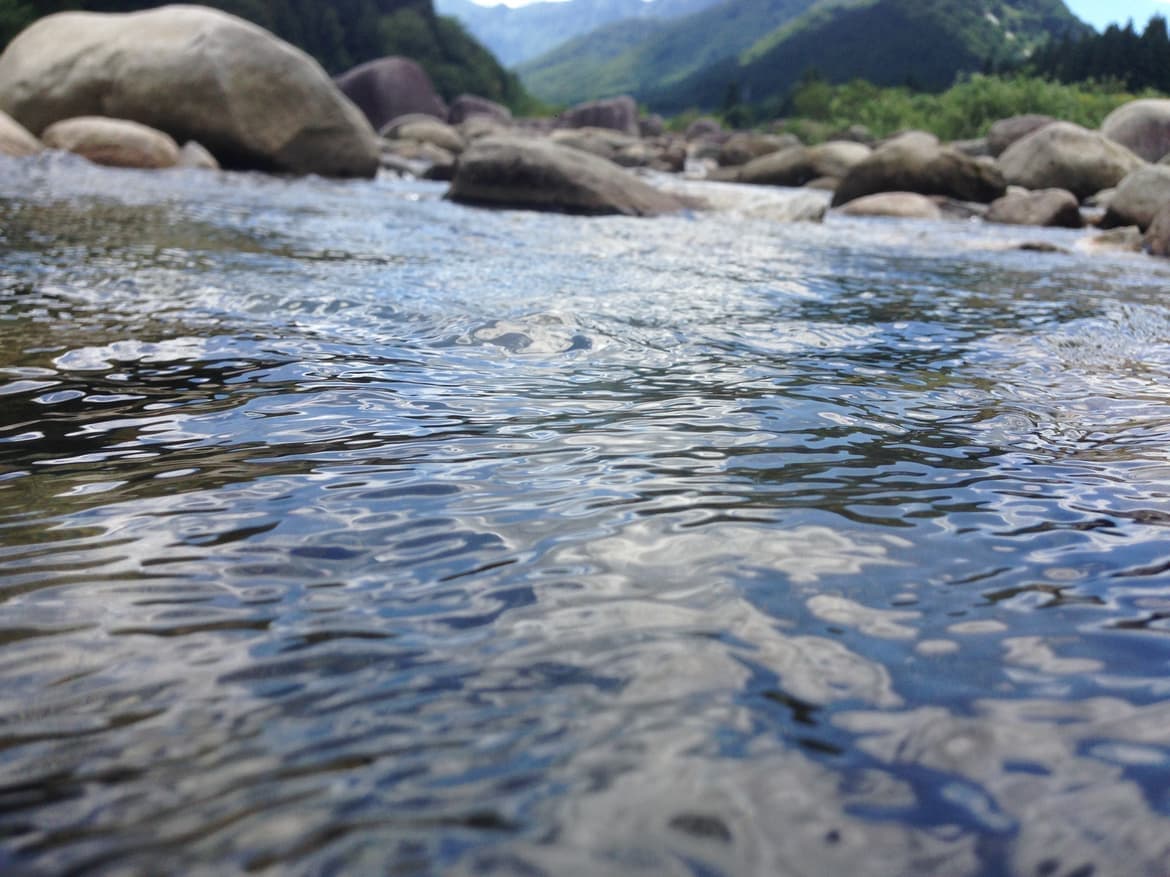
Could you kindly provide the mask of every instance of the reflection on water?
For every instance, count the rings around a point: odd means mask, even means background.
[[[1019,252],[1012,244],[1043,237],[1073,250],[1078,233],[841,219],[786,226],[742,212],[644,221],[483,212],[445,203],[439,186],[98,170],[58,155],[0,166],[0,873],[254,873],[1164,875],[1170,859],[1170,326],[1170,266],[1142,258]]]

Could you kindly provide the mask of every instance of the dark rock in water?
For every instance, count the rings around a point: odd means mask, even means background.
[[[830,177],[840,180],[849,170],[870,156],[873,151],[866,145],[850,141],[831,141],[811,147],[798,145],[751,160],[740,169],[738,180],[745,183],[798,187],[818,178]]]
[[[1028,252],[1063,254],[1068,254],[1070,251],[1052,243],[1043,241],[1026,241],[1019,244],[1016,249],[1021,251]]]
[[[987,221],[1006,224],[1072,228],[1081,228],[1085,225],[1076,196],[1064,189],[1045,189],[1036,191],[1013,190],[992,203],[985,217]]]
[[[380,130],[391,120],[412,113],[425,114],[445,122],[448,116],[447,107],[435,90],[429,77],[420,65],[410,59],[394,56],[371,60],[340,75],[336,81],[339,88],[364,114],[375,129]]]
[[[36,154],[44,149],[43,144],[25,128],[13,119],[7,113],[0,111],[0,154],[12,157],[21,157]]]
[[[986,139],[988,150],[991,156],[998,157],[1010,146],[1023,137],[1057,120],[1051,116],[1039,114],[1023,114],[1000,120],[991,125]]]
[[[482,97],[468,94],[461,94],[452,101],[448,109],[447,121],[453,125],[457,125],[470,118],[479,116],[487,117],[505,125],[510,125],[512,121],[512,113],[507,107]]]
[[[1165,205],[1154,218],[1144,237],[1144,244],[1151,254],[1163,257],[1170,257],[1170,205]]]
[[[1170,204],[1170,166],[1158,164],[1139,168],[1125,177],[1110,196],[1105,214],[1101,221],[1101,228],[1111,228],[1120,226],[1137,225],[1143,230],[1149,227],[1160,210]]]
[[[0,57],[0,107],[36,135],[58,120],[98,114],[133,121],[161,130],[180,142],[195,139],[211,150],[225,166],[333,176],[372,176],[378,167],[378,144],[374,130],[311,57],[251,23],[211,8],[183,5],[124,14],[68,12],[42,18],[13,39]]]
[[[1170,99],[1142,99],[1127,103],[1110,113],[1101,125],[1101,131],[1106,137],[1125,146],[1146,161],[1157,162],[1170,155]]]
[[[618,97],[584,103],[572,107],[561,114],[560,119],[563,127],[574,128],[589,127],[610,129],[636,136],[639,134],[638,111],[636,103],[632,97],[624,95]]]
[[[1004,194],[1006,187],[1001,173],[990,162],[972,158],[940,143],[934,136],[921,132],[909,132],[887,142],[854,166],[845,174],[834,195],[833,205],[838,206],[861,196],[888,191],[905,191],[928,195],[940,195],[966,201],[989,202]]]
[[[522,208],[584,214],[620,214],[646,216],[679,211],[691,205],[683,198],[660,191],[615,164],[592,154],[543,140],[489,137],[474,142],[460,158],[448,197],[455,201],[478,205]]]
[[[41,137],[46,147],[71,152],[97,164],[117,167],[156,169],[176,166],[180,160],[179,145],[167,134],[136,122],[95,116],[84,116],[59,121],[46,128]]]
[[[1129,173],[1143,166],[1145,162],[1125,147],[1096,132],[1068,122],[1054,122],[1038,129],[1017,141],[999,157],[998,164],[1008,182],[1029,189],[1062,188],[1072,192],[1079,200],[1116,185]]]

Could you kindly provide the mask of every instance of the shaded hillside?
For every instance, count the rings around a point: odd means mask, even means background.
[[[512,66],[534,59],[574,37],[590,33],[616,21],[676,18],[690,14],[713,4],[716,0],[591,0],[561,0],[557,2],[539,2],[514,9],[503,5],[484,6],[469,0],[436,0],[436,11],[456,18],[505,65]]]
[[[622,92],[644,95],[748,49],[778,24],[791,21],[821,0],[725,0],[691,15],[666,21],[636,21],[616,22],[587,35],[572,40],[536,60],[516,68],[526,86],[540,98],[559,103],[570,103]]]
[[[313,0],[213,0],[204,4],[221,9],[254,22],[312,54],[329,72],[336,74],[365,61],[386,55],[405,55],[418,61],[427,70],[441,94],[449,99],[466,90],[522,109],[530,100],[516,77],[501,66],[491,53],[467,34],[457,21],[436,15],[430,0],[332,0],[328,4]],[[22,0],[0,0],[0,44],[6,44],[13,36],[38,17],[67,9],[82,9],[99,12],[127,12],[160,6],[164,3],[127,0],[53,0],[33,3]]]
[[[608,85],[617,82],[655,110],[673,113],[689,107],[716,108],[736,99],[752,103],[775,100],[789,90],[806,71],[814,70],[831,82],[862,78],[880,84],[908,84],[933,91],[949,86],[959,74],[1019,61],[1049,39],[1090,32],[1059,0],[819,0],[776,10],[769,24],[761,25],[761,0],[728,0],[708,12],[723,12],[727,22],[739,22],[740,26],[717,29],[700,14],[677,22],[674,31],[627,48],[615,58],[605,59],[594,46],[603,43],[615,27],[562,47],[540,63],[520,68],[525,82],[536,94],[560,101],[570,83],[578,83],[573,100],[600,95],[587,93],[594,82]],[[568,59],[586,59],[575,71]]]

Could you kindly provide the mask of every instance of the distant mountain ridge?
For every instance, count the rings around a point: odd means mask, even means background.
[[[756,103],[779,99],[805,72],[813,70],[833,82],[862,77],[880,85],[910,84],[930,90],[949,86],[957,74],[1020,59],[1045,40],[1092,31],[1059,0],[726,0],[685,18],[650,22],[616,22],[576,39],[517,69],[531,92],[551,102],[570,103],[626,91],[657,111],[672,113],[691,107],[712,109],[736,98]]]
[[[434,0],[437,13],[456,18],[507,67],[537,58],[572,38],[594,31],[616,21],[630,22],[683,17],[711,5],[718,0],[582,0],[558,0],[554,2],[539,2],[514,9],[503,5],[484,6],[468,0]]]

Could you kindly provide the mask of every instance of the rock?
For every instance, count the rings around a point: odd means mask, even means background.
[[[12,40],[0,58],[0,106],[36,135],[59,120],[88,115],[101,115],[139,122],[164,132],[181,142],[194,138],[213,152],[225,166],[336,176],[371,176],[377,171],[378,141],[370,126],[312,58],[259,27],[226,13],[200,6],[169,6],[122,14],[67,12],[41,18]]]
[[[38,153],[44,149],[44,145],[26,129],[5,112],[0,111],[0,154],[12,157],[22,157]]]
[[[986,140],[989,154],[994,157],[998,157],[1010,146],[1018,140],[1051,123],[1057,121],[1054,117],[1040,114],[1023,114],[1000,120],[992,124],[988,132]]]
[[[557,144],[587,152],[613,161],[619,152],[639,142],[638,138],[610,129],[591,127],[583,127],[574,129],[563,129],[555,131],[550,135],[550,139]]]
[[[168,134],[135,122],[96,116],[84,116],[59,121],[46,128],[41,136],[45,146],[77,154],[96,164],[117,167],[151,169],[174,167],[179,163],[180,153],[178,144]]]
[[[1160,210],[1151,223],[1144,237],[1144,245],[1153,256],[1170,257],[1170,204]]]
[[[710,116],[697,118],[689,124],[685,132],[685,139],[690,142],[701,140],[712,139],[722,142],[730,136],[722,127],[721,123],[716,119]]]
[[[909,132],[884,143],[869,156],[852,167],[843,177],[834,195],[834,206],[874,193],[898,191],[932,195],[942,195],[960,200],[987,203],[1004,194],[1006,186],[998,169],[941,144],[934,136],[921,132]]]
[[[1157,162],[1170,155],[1170,99],[1142,99],[1129,102],[1110,113],[1102,123],[1101,130],[1106,137],[1125,146],[1138,156],[1150,162]]]
[[[569,128],[580,128],[585,127],[610,129],[635,136],[639,134],[637,105],[633,98],[627,95],[579,104],[563,112],[560,117],[562,125]]]
[[[586,214],[619,214],[645,216],[673,212],[692,206],[684,199],[656,189],[620,167],[599,157],[548,141],[530,139],[490,137],[475,141],[461,156],[448,196],[454,201],[480,205],[534,209]]]
[[[977,138],[971,139],[954,141],[950,144],[953,148],[966,155],[975,158],[987,157],[991,155],[989,144],[987,138]]]
[[[999,158],[999,166],[1008,182],[1030,189],[1061,188],[1070,191],[1079,199],[1115,185],[1130,172],[1144,165],[1144,161],[1125,147],[1107,138],[1102,134],[1068,122],[1054,122],[1038,129],[1015,142]]]
[[[721,166],[736,166],[746,164],[753,159],[789,148],[801,145],[799,139],[790,134],[775,135],[747,133],[735,133],[720,147],[716,157]]]
[[[220,166],[215,157],[204,147],[196,141],[187,141],[180,150],[178,166],[184,168],[212,170],[219,170]]]
[[[738,177],[739,181],[745,183],[790,186],[801,186],[815,179],[825,177],[842,178],[852,168],[869,157],[873,151],[867,146],[852,141],[831,141],[811,147],[796,146],[752,160],[743,166]]]
[[[1045,189],[1036,191],[1010,191],[1004,196],[992,202],[985,217],[987,221],[1006,224],[1053,227],[1080,228],[1084,226],[1084,221],[1080,212],[1078,200],[1072,193],[1062,189]]]
[[[1101,225],[1102,229],[1135,224],[1144,230],[1148,228],[1159,211],[1170,203],[1170,166],[1157,164],[1144,166],[1126,176],[1109,199]]]
[[[466,147],[466,142],[460,133],[453,127],[432,117],[421,114],[410,114],[390,122],[378,132],[385,138],[413,141],[419,143],[429,143],[455,155],[461,153]]]
[[[409,140],[382,139],[382,148],[383,166],[388,165],[384,158],[389,154],[413,163],[420,168],[420,173],[424,173],[426,169],[434,165],[451,166],[457,161],[455,154],[431,143]]]
[[[1143,244],[1143,236],[1141,230],[1135,226],[1126,226],[1112,229],[1090,238],[1082,244],[1082,248],[1094,251],[1133,252],[1140,252]]]
[[[840,182],[839,178],[831,176],[822,176],[813,179],[804,184],[804,188],[831,192],[835,191]]]
[[[512,126],[483,115],[474,115],[459,123],[457,129],[466,143],[485,136],[502,135],[511,130]]]
[[[854,142],[872,146],[875,141],[875,137],[867,126],[855,123],[849,126],[844,130],[836,132],[828,139],[830,140]]]
[[[638,123],[639,135],[644,138],[654,138],[662,136],[665,133],[666,127],[665,119],[659,114],[653,114],[640,118]]]
[[[861,197],[852,200],[841,207],[840,212],[852,216],[880,216],[919,219],[937,220],[942,218],[943,213],[936,203],[926,196],[911,192],[882,192]]]
[[[411,59],[395,56],[388,56],[364,63],[342,74],[336,81],[339,88],[365,115],[374,129],[380,130],[391,120],[410,114],[422,114],[444,121],[449,117],[446,105],[436,92],[429,77],[420,65]]]
[[[512,113],[507,107],[482,97],[468,94],[461,94],[452,101],[448,109],[447,122],[452,125],[457,125],[471,118],[480,116],[489,118],[507,127],[512,121]]]

